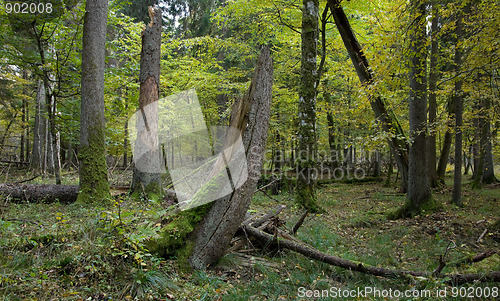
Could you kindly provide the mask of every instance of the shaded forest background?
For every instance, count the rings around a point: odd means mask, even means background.
[[[255,0],[71,1],[41,1],[33,13],[16,12],[12,2],[1,1],[0,20],[0,170],[2,200],[0,228],[3,233],[0,290],[13,295],[22,291],[42,299],[52,294],[77,299],[82,296],[99,299],[113,296],[118,299],[190,298],[182,287],[200,283],[206,286],[194,290],[198,300],[210,296],[233,301],[248,282],[253,288],[243,298],[295,299],[299,284],[312,290],[330,285],[352,287],[353,283],[434,289],[478,286],[483,290],[500,279],[498,264],[498,193],[500,105],[499,100],[499,1],[424,1]],[[142,171],[134,154],[129,119],[154,101],[195,88],[207,126],[233,126],[241,135],[247,151],[249,179],[228,196],[190,210],[179,211],[168,169],[166,175]],[[298,255],[285,250],[291,250],[321,262],[322,277],[312,263],[305,270],[297,263],[298,273],[278,269],[292,265]],[[185,149],[196,149],[198,144],[180,143],[150,153],[177,156]],[[209,181],[193,198],[206,199],[212,186]],[[225,166],[217,160],[209,176],[217,175]],[[223,146],[233,143],[231,135],[226,134]],[[353,271],[378,277],[352,276]],[[180,114],[174,110],[161,113]]]

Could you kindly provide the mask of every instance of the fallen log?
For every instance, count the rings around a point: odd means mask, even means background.
[[[0,196],[2,195],[14,202],[48,203],[52,203],[58,201],[66,204],[75,202],[78,196],[79,190],[79,185],[62,185],[40,184],[21,184],[22,182],[16,183],[0,184]],[[111,186],[112,195],[124,194],[129,192],[129,187],[125,186],[117,186],[115,187]],[[168,189],[164,191],[166,197],[175,201],[177,201],[177,196],[174,190]]]
[[[0,194],[9,198],[15,202],[44,202],[48,203],[58,201],[62,203],[70,203],[75,202],[79,191],[79,186],[75,185],[53,185],[15,184],[0,184]]]
[[[327,254],[306,245],[297,243],[282,237],[276,237],[249,225],[242,225],[243,230],[252,236],[269,244],[273,245],[278,248],[283,248],[295,251],[308,257],[316,260],[347,269],[351,270],[388,278],[395,278],[409,275],[414,276],[424,276],[425,273],[400,270],[391,270],[383,268],[370,266],[348,260],[332,255]]]
[[[388,278],[406,278],[410,276],[417,277],[432,277],[431,273],[419,271],[414,271],[391,269],[366,265],[362,263],[348,260],[332,255],[327,254],[297,241],[292,241],[281,236],[269,234],[248,224],[240,225],[246,233],[261,241],[266,245],[272,245],[278,248],[283,248],[291,250],[313,259],[346,269],[376,276]],[[450,278],[445,282],[452,285],[460,285],[465,283],[477,281],[484,282],[500,282],[500,270],[481,274],[439,274],[434,276],[440,278]]]
[[[258,214],[251,216],[244,221],[243,224],[248,224],[252,226],[257,228],[270,219],[278,215],[286,206],[284,205],[279,205],[269,211],[264,215],[260,217],[259,216]]]
[[[473,256],[468,256],[458,260],[458,261],[452,263],[448,266],[458,267],[462,265],[476,263],[488,258],[498,253],[497,252],[496,250],[488,250],[490,251],[483,252]]]

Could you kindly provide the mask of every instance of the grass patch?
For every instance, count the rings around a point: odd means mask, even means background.
[[[5,204],[0,213],[0,294],[4,300],[83,300],[87,299],[118,300],[298,300],[300,288],[323,291],[333,287],[346,290],[368,287],[380,289],[423,289],[436,290],[450,287],[435,279],[383,279],[345,270],[315,261],[290,251],[254,254],[270,264],[257,263],[252,266],[243,266],[239,258],[230,253],[220,261],[220,267],[210,271],[179,272],[178,262],[157,257],[142,246],[145,240],[159,234],[156,222],[165,209],[156,203],[121,198],[113,205],[98,207],[73,204]],[[477,238],[498,219],[500,191],[487,188],[475,191],[464,185],[464,208],[450,206],[451,190],[448,186],[433,192],[433,198],[443,206],[443,210],[409,219],[387,220],[386,214],[404,203],[405,196],[397,193],[396,187],[383,187],[383,183],[359,183],[355,185],[335,182],[318,189],[318,203],[327,212],[320,214],[310,214],[298,232],[297,237],[323,252],[372,265],[394,268],[431,271],[437,266],[438,258],[453,241],[455,247],[447,253],[447,261],[451,262],[491,249],[498,249],[500,241],[498,231],[489,231],[479,243]],[[304,211],[293,202],[293,195],[286,192],[271,198],[260,191],[254,195],[251,212],[263,212],[282,204],[288,205],[279,217],[286,221],[285,226],[290,230]],[[443,272],[481,272],[487,270],[500,270],[500,258],[496,256],[480,263],[457,268],[446,267]],[[464,287],[483,287],[489,284],[477,284]],[[368,300],[383,300],[383,298],[364,298]],[[332,300],[319,297],[314,300]],[[449,297],[441,300],[455,300]]]

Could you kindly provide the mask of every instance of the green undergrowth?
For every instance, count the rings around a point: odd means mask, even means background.
[[[291,251],[264,248],[253,242],[258,251],[226,254],[215,269],[207,271],[181,271],[183,257],[178,248],[186,242],[186,237],[204,213],[195,210],[168,217],[171,210],[155,202],[118,197],[113,204],[103,206],[50,204],[20,204],[6,203],[0,210],[0,300],[334,300],[326,297],[306,298],[305,292],[316,292],[363,289],[369,287],[381,290],[428,290],[432,292],[445,289],[450,293],[452,287],[440,278],[386,279],[346,270],[313,260]],[[440,211],[420,215],[410,219],[388,220],[387,213],[404,205],[405,196],[397,192],[397,187],[383,187],[383,183],[359,183],[355,185],[335,182],[318,188],[318,203],[326,212],[319,214],[309,214],[296,237],[322,252],[369,265],[417,271],[432,271],[437,267],[439,256],[446,253],[445,261],[452,262],[489,250],[499,250],[500,235],[495,225],[498,221],[500,193],[497,189],[470,190],[465,183],[463,196],[464,206],[459,208],[450,204],[451,190],[448,186],[433,192],[433,198],[443,206]],[[279,216],[287,230],[295,225],[303,211],[293,200],[293,195],[286,190],[279,195],[269,196],[262,192],[256,192],[249,213],[264,212],[282,204],[287,206]],[[500,257],[496,255],[479,263],[443,268],[443,273],[480,273],[490,270],[500,270]],[[499,285],[491,283],[464,284],[463,289],[494,287]],[[151,245],[151,241],[161,242],[166,253],[159,255]],[[387,300],[382,297],[342,298],[342,300]],[[424,298],[411,297],[399,300],[436,300],[436,297]],[[439,300],[462,300],[448,296]],[[486,233],[480,241],[477,240],[486,228]]]

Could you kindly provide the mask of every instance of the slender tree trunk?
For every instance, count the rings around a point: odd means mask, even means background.
[[[55,120],[56,112],[56,100],[55,96],[51,93],[51,97],[46,99],[49,119],[48,120],[49,124],[50,140],[49,140],[51,152],[51,158],[53,170],[52,170],[55,176],[56,180],[56,184],[61,184],[61,177],[60,172],[61,166],[59,153],[60,147],[60,143],[59,134],[56,128]]]
[[[389,150],[389,158],[387,174],[387,178],[385,183],[384,186],[389,187],[391,183],[391,177],[393,173],[394,158],[393,153],[393,152],[390,148]]]
[[[25,141],[27,137],[25,135],[25,128],[27,128],[26,122],[27,123],[26,117],[27,113],[26,109],[27,107],[26,100],[23,96],[22,103],[22,111],[21,109],[22,117],[21,131],[20,144],[20,161],[23,162],[25,161]],[[23,70],[23,78],[24,80],[28,80],[28,74],[26,70]],[[24,88],[23,94],[27,96],[28,93],[26,88]]]
[[[303,0],[302,15],[302,29],[301,33],[302,43],[301,76],[301,81],[299,92],[298,117],[299,117],[297,167],[296,202],[312,212],[316,212],[320,209],[317,204],[315,186],[315,176],[314,169],[316,162],[317,141],[316,136],[316,104],[317,82],[317,64],[316,64],[318,37],[318,23],[319,0]]]
[[[373,176],[378,178],[379,177],[381,176],[381,156],[379,150],[375,150],[374,159],[374,169]]]
[[[104,103],[104,75],[106,31],[108,0],[87,0],[83,32],[82,63],[81,90],[80,147],[80,192],[77,201],[86,203],[95,202],[104,202],[110,198],[105,155],[105,126]]]
[[[128,119],[124,124],[124,131],[123,150],[123,168],[125,169],[128,165],[128,134],[129,136],[128,127]],[[125,106],[126,110],[128,106],[128,104],[127,103]]]
[[[36,97],[35,118],[33,133],[33,148],[32,153],[31,168],[35,169],[38,173],[42,173],[45,168],[45,152],[46,120],[45,97],[45,89],[43,86],[43,81],[38,80],[38,84]]]
[[[333,115],[330,110],[327,111],[328,133],[328,139],[330,155],[329,161],[331,162],[330,167],[332,172],[340,166],[340,159],[338,155],[339,150],[336,135],[336,131],[334,119]],[[331,94],[325,90],[324,93],[324,97],[326,102],[333,106]],[[328,85],[328,80],[325,80],[325,87],[329,86]]]
[[[56,101],[50,83],[50,74],[48,70],[44,68],[42,71],[42,75],[43,85],[45,89],[45,102],[47,113],[47,132],[51,134],[46,134],[47,142],[51,146],[44,149],[47,155],[48,150],[53,150],[57,149],[57,131],[55,122],[56,106]],[[46,50],[42,34],[44,32],[38,32],[34,22],[32,27],[36,40],[42,66],[46,65],[46,58],[45,60]],[[55,175],[57,184],[61,184],[60,171],[59,159],[53,157],[58,155],[57,151],[50,153],[50,157],[49,159],[46,154],[45,160],[52,163],[51,166],[51,170]]]
[[[140,74],[139,78],[140,84],[139,107],[143,120],[137,123],[137,141],[140,141],[140,136],[147,134],[151,139],[152,146],[144,152],[138,150],[145,147],[139,143],[135,143],[134,162],[135,162],[131,190],[136,195],[141,195],[145,193],[147,199],[156,199],[160,198],[162,194],[161,179],[161,173],[164,169],[163,158],[160,146],[158,140],[158,102],[159,96],[161,44],[161,20],[162,22],[161,10],[157,7],[154,8],[150,7],[149,10],[151,21],[148,26],[144,29],[142,37],[142,46],[140,64]]]
[[[30,138],[29,140],[30,135],[29,118],[29,106],[30,105],[26,104],[26,110],[25,108],[26,115],[26,119],[25,117],[26,122],[25,131],[25,135],[26,139],[25,144],[26,144],[25,149],[25,159],[27,162],[31,162],[30,149]]]
[[[445,175],[447,166],[449,160],[449,156],[453,139],[451,130],[450,130],[453,126],[454,119],[455,109],[454,97],[451,97],[448,102],[447,107],[448,105],[448,127],[445,133],[441,150],[437,170],[438,178],[441,183],[444,184]]]
[[[435,128],[437,109],[436,95],[438,74],[437,60],[438,56],[438,39],[437,35],[438,31],[438,10],[437,5],[433,5],[432,14],[433,14],[431,26],[431,48],[430,52],[429,95],[428,119],[429,127],[429,134],[427,142],[428,173],[431,187],[435,187],[439,186],[438,175],[436,167],[437,160],[436,151],[436,133]]]
[[[457,37],[457,41],[455,45],[454,63],[455,67],[455,74],[457,77],[454,88],[455,118],[455,157],[454,168],[454,183],[452,197],[452,203],[458,206],[462,206],[463,205],[461,197],[462,173],[462,136],[463,102],[462,79],[460,76],[460,72],[462,64],[462,50],[459,44],[459,40],[462,35],[462,15],[461,11],[457,11],[457,17],[455,31]]]
[[[479,162],[474,177],[473,188],[480,188],[484,184],[496,183],[498,181],[494,174],[494,169],[492,152],[490,116],[491,102],[489,98],[483,96],[480,108],[478,111],[478,134],[476,139],[479,141],[478,146],[479,150],[478,155]]]
[[[432,202],[428,172],[426,150],[427,93],[426,74],[426,28],[425,24],[426,16],[426,11],[425,4],[418,0],[412,1],[412,9],[414,18],[410,32],[410,36],[409,57],[411,57],[409,106],[409,115],[410,137],[412,141],[410,145],[409,156],[408,191],[406,204],[395,214],[395,217],[410,217],[421,212],[423,210],[430,209],[428,205]]]
[[[401,177],[401,185],[400,190],[406,193],[408,186],[408,147],[405,141],[405,135],[402,128],[399,124],[395,115],[387,110],[383,101],[379,95],[372,95],[370,92],[369,97],[370,103],[376,119],[381,125],[382,130],[392,134],[388,140],[389,145],[394,151],[396,161]],[[364,54],[361,46],[357,40],[346,16],[340,4],[340,0],[328,0],[328,4],[334,18],[335,22],[361,83],[367,88],[374,83],[373,78],[373,71],[369,66],[367,58]]]

